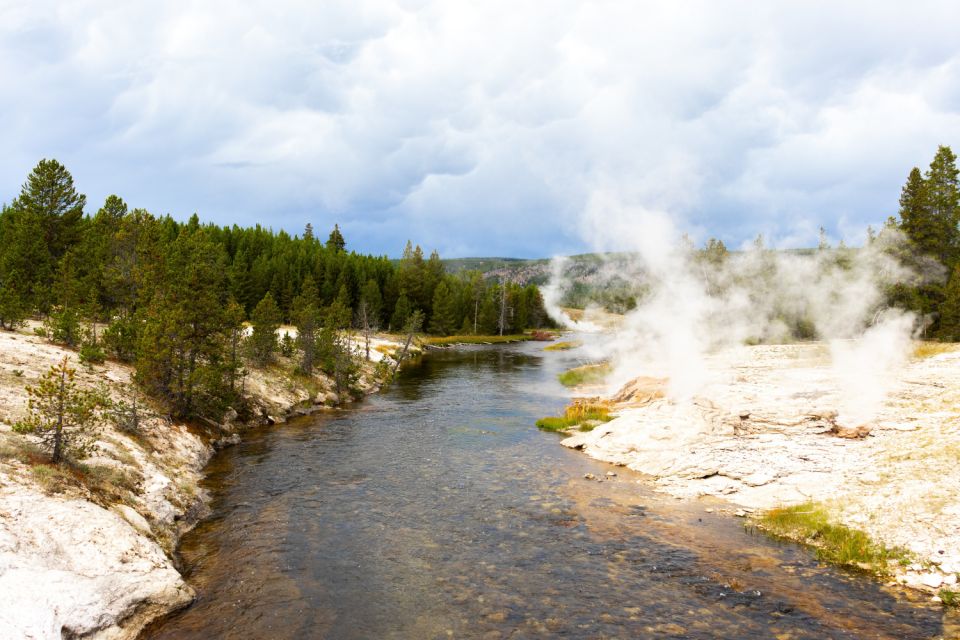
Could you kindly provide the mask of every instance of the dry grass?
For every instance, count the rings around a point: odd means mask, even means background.
[[[954,352],[960,349],[960,344],[956,343],[926,342],[919,342],[915,345],[912,356],[916,359],[923,359],[942,354]]]

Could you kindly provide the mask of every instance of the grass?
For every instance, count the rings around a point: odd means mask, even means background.
[[[44,493],[51,494],[58,493],[63,491],[72,484],[73,478],[71,474],[59,466],[50,464],[36,464],[31,467],[31,474]]]
[[[821,505],[809,502],[799,505],[770,509],[751,522],[754,527],[774,537],[796,541],[814,548],[820,560],[840,565],[855,567],[883,576],[890,576],[890,562],[910,562],[909,552],[901,548],[889,548],[879,542],[872,540],[866,533],[830,521],[829,512]]]
[[[542,418],[535,423],[537,427],[546,431],[560,432],[567,431],[579,425],[580,431],[592,431],[598,423],[608,422],[613,419],[607,405],[600,403],[579,400],[566,408],[563,416],[558,417],[554,416]]]
[[[558,342],[544,347],[544,351],[564,351],[574,349],[580,347],[583,343],[580,341],[564,341],[562,342]]]
[[[487,336],[481,335],[474,336],[470,335],[465,335],[461,336],[426,336],[420,339],[421,344],[432,346],[444,346],[466,344],[491,344],[512,343],[516,342],[527,341],[532,338],[528,335],[491,335]]]
[[[586,384],[593,384],[602,383],[612,371],[612,366],[608,363],[598,363],[577,367],[559,374],[558,378],[561,384],[568,387],[573,387]]]
[[[953,352],[960,348],[960,344],[954,343],[928,342],[918,342],[913,351],[913,357],[917,359],[923,359],[938,355],[945,353]]]
[[[954,607],[960,607],[960,592],[952,591],[943,587],[938,593],[938,595],[945,606]]]

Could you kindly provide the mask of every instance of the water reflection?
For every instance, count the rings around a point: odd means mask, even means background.
[[[602,476],[610,467],[558,446],[554,435],[537,432],[534,419],[559,410],[566,393],[552,380],[572,360],[568,354],[543,354],[537,344],[434,353],[404,374],[392,390],[353,409],[253,434],[248,441],[217,456],[210,468],[214,516],[183,540],[182,553],[188,576],[201,596],[192,607],[155,626],[146,635],[153,638],[492,638],[519,637],[838,638],[842,637],[931,638],[942,632],[942,610],[907,595],[814,563],[807,553],[746,534],[738,522],[704,513],[703,505],[681,504],[645,490],[638,477],[620,468],[608,482],[586,482],[584,472]]]

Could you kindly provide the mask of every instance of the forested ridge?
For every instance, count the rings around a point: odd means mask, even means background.
[[[549,323],[538,287],[488,280],[475,271],[447,275],[436,251],[425,258],[422,250],[408,241],[400,261],[352,252],[337,225],[322,242],[308,223],[300,237],[258,226],[247,228],[202,223],[195,213],[186,223],[131,207],[117,196],[111,194],[96,212],[88,215],[86,197],[77,191],[70,173],[58,161],[44,159],[31,171],[18,196],[0,211],[0,327],[13,329],[32,316],[44,319],[44,332],[51,340],[78,349],[82,359],[97,361],[108,356],[135,365],[138,383],[153,396],[166,402],[174,416],[215,415],[239,400],[238,380],[244,366],[266,366],[280,348],[297,358],[302,373],[324,370],[349,386],[352,374],[343,334],[350,329],[400,331],[419,329],[436,335],[517,333]],[[275,331],[282,322],[298,326],[297,342],[277,343]]]

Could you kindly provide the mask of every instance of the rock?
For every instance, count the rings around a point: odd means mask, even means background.
[[[588,480],[592,480],[596,478],[596,476],[592,473],[585,473],[583,477]]]
[[[607,471],[606,474],[606,476],[611,477],[616,477],[617,475],[617,473],[613,471]]]
[[[748,515],[747,511],[746,511],[742,509],[739,509],[734,512],[735,517],[745,517]]]
[[[714,511],[714,509],[712,508],[706,508],[705,511],[707,513],[713,513]]]
[[[140,532],[147,535],[151,535],[151,528],[147,520],[130,506],[122,504],[117,504],[112,508],[118,513],[131,525]]]
[[[52,638],[85,636],[96,632],[112,637],[121,635],[118,625],[127,619],[121,637],[134,637],[146,620],[139,620],[142,615],[163,613],[184,606],[193,600],[193,591],[182,579],[158,545],[141,534],[123,516],[85,501],[55,499],[22,487],[0,494],[0,511],[7,514],[0,525],[0,593],[4,593],[4,603],[0,610],[0,638]]]
[[[957,584],[958,578],[956,574],[949,574],[943,578],[943,585],[948,586],[953,586]]]
[[[843,427],[837,424],[834,424],[829,431],[829,433],[843,439],[861,439],[865,438],[871,433],[872,427],[866,424],[862,424],[852,428]]]
[[[931,572],[919,575],[919,582],[923,585],[935,589],[940,587],[943,581],[943,577],[940,574]]]
[[[238,416],[237,411],[232,408],[228,408],[222,419],[223,426],[228,426],[237,420]]]

